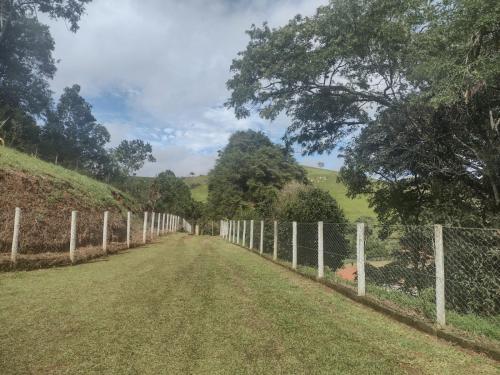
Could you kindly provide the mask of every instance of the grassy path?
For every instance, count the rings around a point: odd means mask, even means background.
[[[89,264],[41,271],[0,275],[0,374],[46,373],[87,374],[95,373],[118,374],[280,374],[499,374],[499,364],[480,356],[463,351],[397,323],[252,254],[216,239],[201,237],[194,238],[179,234],[170,237],[161,243]]]

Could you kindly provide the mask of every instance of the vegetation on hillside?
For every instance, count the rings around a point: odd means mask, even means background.
[[[79,211],[80,236],[78,241],[81,245],[101,243],[100,235],[102,228],[102,216],[104,211],[110,211],[110,235],[122,236],[125,226],[126,211],[138,213],[143,209],[132,197],[111,186],[62,167],[51,164],[3,146],[0,150],[0,213],[0,250],[8,250],[12,235],[12,226],[15,206],[22,208],[22,233],[21,244],[23,252],[67,251],[69,238],[69,224],[72,210]]]

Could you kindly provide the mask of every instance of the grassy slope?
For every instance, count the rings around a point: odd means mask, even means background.
[[[161,243],[114,257],[106,261],[66,268],[0,275],[2,290],[0,294],[0,374],[32,373],[111,374],[137,373],[248,374],[265,373],[386,374],[497,374],[500,369],[498,364],[483,357],[459,350],[443,342],[402,325],[241,249],[217,239],[172,235]]]
[[[353,199],[347,197],[347,189],[345,185],[339,182],[337,182],[338,172],[325,169],[310,167],[305,167],[308,177],[314,185],[329,192],[337,201],[344,211],[349,220],[354,221],[362,216],[375,218],[375,214],[369,206],[366,197],[360,197]]]
[[[208,176],[202,175],[201,176],[187,177],[183,178],[186,183],[190,187],[192,196],[194,200],[202,202],[206,202],[208,195]]]
[[[364,197],[351,199],[346,196],[347,188],[341,183],[337,182],[338,172],[325,169],[310,167],[305,167],[309,178],[314,185],[329,192],[338,202],[345,212],[349,220],[354,221],[362,216],[375,218],[375,214],[372,209],[368,206],[368,200]],[[183,178],[191,188],[192,194],[194,199],[199,201],[206,202],[208,194],[208,180],[207,176],[199,176],[195,177],[189,177]]]
[[[120,210],[124,210],[124,205],[134,208],[136,203],[127,195],[108,185],[78,173],[53,164],[45,162],[41,160],[20,152],[7,148],[0,148],[0,173],[20,173],[37,178],[41,181],[50,183],[54,188],[52,195],[44,198],[48,200],[60,198],[64,193],[68,193],[75,197],[82,200],[83,203],[96,207],[114,207]],[[113,192],[119,193],[123,201],[119,202],[113,195]],[[56,188],[60,187],[60,191]]]

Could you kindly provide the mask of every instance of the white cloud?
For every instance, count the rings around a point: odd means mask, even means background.
[[[267,20],[273,26],[284,24],[297,13],[309,15],[328,0],[183,0],[94,0],[89,6],[76,34],[70,33],[64,23],[50,21],[51,30],[56,42],[55,58],[62,59],[52,87],[58,93],[65,87],[78,82],[82,87],[82,93],[96,106],[96,115],[110,130],[114,144],[124,138],[142,138],[153,143],[156,149],[165,150],[176,145],[186,151],[182,155],[193,164],[197,161],[195,157],[222,147],[232,132],[249,128],[264,129],[276,139],[282,135],[287,124],[286,118],[270,125],[254,116],[248,119],[237,121],[232,112],[220,107],[229,96],[224,84],[230,76],[229,67],[237,52],[245,48],[248,38],[244,32],[252,23],[259,24]],[[117,107],[103,105],[112,96],[123,103]],[[150,168],[164,169],[164,162],[159,162]]]

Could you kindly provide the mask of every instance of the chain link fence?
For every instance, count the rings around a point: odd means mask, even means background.
[[[273,256],[275,239],[277,245],[276,260],[295,268],[301,273],[323,278],[329,281],[346,286],[361,295],[366,295],[397,311],[428,322],[439,322],[439,306],[443,306],[447,326],[473,338],[482,338],[495,341],[500,341],[500,229],[480,229],[433,226],[403,226],[361,225],[361,235],[358,231],[359,224],[322,223],[322,237],[318,230],[320,223],[296,223],[296,232],[292,222],[277,222],[276,238],[273,220],[264,220],[264,256]],[[253,250],[259,250],[260,234],[260,220],[255,220]],[[223,221],[220,232],[221,236],[233,242],[227,223]],[[440,264],[436,258],[437,253],[442,254],[444,278],[441,282],[439,276]],[[441,288],[444,292],[444,297],[437,297]],[[359,271],[360,261],[365,273]],[[247,221],[247,233],[249,233],[249,221]],[[250,247],[248,239],[244,247]]]

